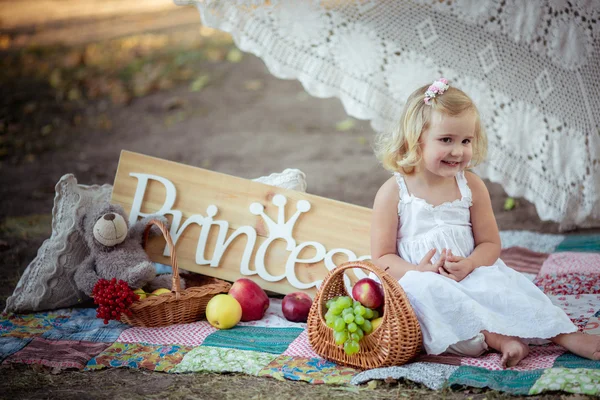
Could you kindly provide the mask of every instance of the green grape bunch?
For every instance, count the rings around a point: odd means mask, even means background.
[[[327,311],[325,315],[326,325],[334,330],[334,340],[337,345],[342,346],[347,355],[352,355],[358,353],[361,349],[359,343],[365,335],[369,334],[373,329],[371,320],[379,317],[378,311],[365,307],[359,302],[354,300],[348,296],[338,296],[327,300],[326,305]]]

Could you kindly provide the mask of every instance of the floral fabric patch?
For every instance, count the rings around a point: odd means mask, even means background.
[[[335,363],[319,358],[289,357],[291,356],[279,356],[259,372],[257,376],[271,377],[280,380],[286,380],[305,381],[314,384],[349,384],[353,377],[360,372],[360,370],[335,364]]]
[[[529,393],[530,395],[539,394],[545,391],[556,391],[560,390],[566,392],[590,395],[598,395],[600,392],[600,370],[594,369],[584,369],[552,368],[544,371],[544,373],[535,383],[532,387]]]
[[[216,347],[200,346],[191,350],[176,367],[169,371],[174,373],[207,371],[214,372],[238,372],[252,375],[256,375],[277,356],[273,354],[261,352]]]
[[[545,293],[551,295],[570,295],[593,294],[600,294],[600,272],[592,274],[581,274],[557,275],[551,274],[539,275],[534,279],[534,283]]]
[[[63,323],[69,319],[68,316],[52,313],[18,314],[9,313],[0,315],[0,336],[5,336],[25,338],[37,336]]]
[[[167,372],[174,368],[192,348],[191,346],[175,345],[156,345],[132,343],[126,343],[116,342],[88,362],[85,368],[86,371],[97,370],[105,368],[117,368],[121,367],[132,368],[142,368],[154,371]]]

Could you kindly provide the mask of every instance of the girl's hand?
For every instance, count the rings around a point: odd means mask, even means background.
[[[446,261],[446,249],[442,249],[440,257],[435,264],[431,264],[431,259],[436,253],[436,249],[431,249],[423,258],[417,266],[417,271],[424,272],[430,272],[439,273],[439,269],[443,269],[443,266]]]
[[[474,270],[476,266],[474,265],[473,261],[467,258],[453,255],[450,249],[446,256],[445,261],[442,268],[441,266],[438,270],[440,274],[456,281],[460,282]]]

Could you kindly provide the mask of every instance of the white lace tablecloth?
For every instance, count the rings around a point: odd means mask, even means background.
[[[286,79],[298,79],[310,95],[321,97],[339,97],[349,115],[370,121],[375,131],[383,131],[396,121],[405,99],[417,87],[443,76],[472,96],[481,111],[489,139],[489,158],[477,171],[481,176],[502,184],[508,195],[523,197],[534,203],[541,219],[560,222],[562,229],[600,225],[600,2],[596,0],[375,0],[246,0],[175,0],[175,4],[192,4],[197,6],[204,24],[230,33],[240,49],[260,56],[274,76]]]

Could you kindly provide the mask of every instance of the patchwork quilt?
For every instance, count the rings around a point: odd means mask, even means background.
[[[357,385],[374,379],[401,378],[419,382],[434,390],[453,385],[491,388],[513,394],[532,395],[548,391],[559,391],[595,395],[600,395],[600,363],[576,356],[553,344],[531,346],[530,355],[517,366],[503,371],[500,367],[500,356],[495,352],[476,358],[449,355],[433,356],[421,355],[414,362],[401,366],[362,371],[334,364],[320,357],[310,348],[305,324],[288,322],[281,313],[281,300],[273,298],[263,320],[242,323],[230,330],[217,330],[205,321],[159,328],[139,328],[113,321],[106,325],[96,317],[94,308],[73,308],[33,314],[1,314],[0,319],[0,361],[3,366],[19,363],[38,364],[57,370],[71,369],[89,371],[111,368],[139,368],[167,373],[218,372],[238,372],[256,376],[305,381],[314,384],[332,384]],[[563,308],[580,330],[600,336],[600,235],[561,236],[521,231],[505,231],[501,233],[503,243],[502,258],[509,266],[526,275],[558,305]]]

